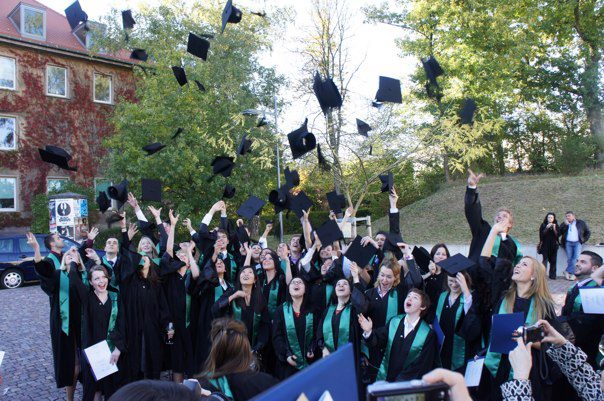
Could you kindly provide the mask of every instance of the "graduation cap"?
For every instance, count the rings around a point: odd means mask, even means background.
[[[293,131],[288,134],[288,139],[289,143],[292,153],[293,158],[296,159],[302,156],[316,147],[316,139],[314,135],[307,130],[307,125],[308,119],[305,119],[304,123],[297,129]]]
[[[147,152],[147,156],[153,155],[154,154],[162,149],[166,147],[167,146],[159,142],[157,142],[144,146],[142,149]]]
[[[381,192],[389,192],[392,190],[393,186],[393,174],[391,171],[384,175],[379,175],[379,178],[382,184],[381,187]]]
[[[82,9],[80,4],[77,0],[65,9],[65,14],[72,31],[82,22],[86,22],[88,20],[88,16]]]
[[[291,211],[292,209],[298,218],[303,217],[303,210],[308,212],[308,211],[313,205],[312,200],[306,195],[304,191],[300,191],[298,194],[290,198],[289,204]]]
[[[250,196],[239,208],[236,213],[240,216],[249,219],[253,218],[257,214],[259,214],[263,207],[266,203],[265,201],[255,196]]]
[[[464,100],[464,102],[463,106],[460,112],[461,121],[459,122],[462,124],[472,124],[474,114],[477,108],[476,102],[472,99],[468,98]]]
[[[378,109],[382,107],[384,105],[380,102],[376,101],[372,101],[372,107],[377,108],[378,108]]]
[[[372,257],[377,253],[377,249],[373,245],[362,246],[361,244],[362,236],[357,235],[348,248],[344,256],[348,259],[354,262],[361,268],[362,268],[368,265]]]
[[[372,155],[373,147],[374,146],[370,145],[368,155],[370,156]]]
[[[317,154],[319,166],[322,170],[326,171],[330,171],[330,166],[329,164],[323,155],[321,151],[320,145],[318,145],[316,146],[317,150]]]
[[[423,275],[429,271],[429,265],[432,260],[429,252],[423,247],[419,247],[415,246],[412,252],[412,254],[417,265],[422,273]]]
[[[285,178],[286,182],[286,185],[291,189],[299,185],[300,185],[300,179],[299,174],[297,170],[290,170],[287,166],[284,171]]]
[[[471,260],[459,253],[437,263],[449,276],[454,276],[458,273],[462,271],[470,268],[474,266],[475,262]]]
[[[107,191],[110,198],[116,200],[118,203],[118,210],[122,208],[123,204],[127,201],[128,195],[128,188],[129,182],[125,178],[121,183],[115,186],[110,186]]]
[[[229,184],[226,184],[223,191],[223,195],[222,197],[226,199],[230,199],[234,197],[236,191],[235,187]]]
[[[402,259],[403,255],[402,251],[397,244],[403,242],[402,236],[397,233],[386,233],[386,239],[383,245],[383,252],[392,252],[397,259]]]
[[[444,74],[444,71],[436,59],[432,54],[430,57],[421,60],[426,76],[430,82],[434,85],[438,85],[436,78]]]
[[[122,220],[123,220],[124,217],[117,213],[112,213],[105,220],[108,227],[111,227],[111,225]]]
[[[234,158],[225,156],[218,156],[212,161],[211,165],[213,168],[213,175],[221,174],[225,178],[230,176],[234,167],[235,167],[235,163],[233,162]]]
[[[142,188],[142,192],[141,201],[149,201],[162,202],[162,184],[161,180],[153,179],[142,179],[141,184]]]
[[[231,23],[235,24],[240,22],[242,18],[242,11],[232,5],[232,0],[228,0],[222,13],[222,24],[221,33],[223,33],[226,27],[227,23]]]
[[[346,200],[344,194],[339,194],[334,190],[326,194],[330,210],[337,214],[341,213],[344,208],[346,208]]]
[[[133,29],[133,28],[136,23],[132,15],[132,13],[130,9],[121,12],[122,18],[122,22],[123,28],[124,30],[129,29]]]
[[[239,243],[242,244],[246,242],[250,243],[250,239],[249,234],[245,226],[241,225],[243,226],[237,226],[235,232]]]
[[[187,48],[187,52],[204,60],[204,62],[207,58],[207,54],[210,47],[210,43],[209,41],[198,36],[190,32],[188,38]]]
[[[179,127],[172,136],[171,139],[176,139],[184,130],[183,128]]]
[[[142,49],[136,48],[138,49],[133,49],[133,51],[131,53],[130,58],[138,60],[145,62],[148,60],[148,55],[144,49]]]
[[[357,129],[358,133],[362,135],[367,137],[368,136],[368,132],[373,130],[372,129],[370,125],[365,122],[357,118],[356,121]]]
[[[400,83],[398,79],[380,76],[379,79],[379,86],[378,90],[376,94],[376,101],[381,102],[402,103],[402,97]]]
[[[268,125],[268,121],[266,120],[265,116],[261,116],[258,120],[256,126],[256,128],[259,128]]]
[[[72,171],[77,171],[77,167],[70,167],[69,162],[72,158],[70,154],[63,149],[55,146],[50,145],[46,145],[44,149],[38,149],[41,159],[45,162],[53,164],[65,170]]]
[[[201,92],[205,92],[206,90],[205,86],[200,82],[198,80],[194,80],[194,81],[196,84],[198,88]]]
[[[247,139],[247,134],[244,134],[237,149],[237,154],[242,156],[249,152],[252,144],[252,140]]]
[[[105,191],[101,191],[97,197],[96,200],[98,206],[101,213],[105,213],[111,206],[111,201],[107,195]]]
[[[172,70],[175,77],[177,81],[181,87],[184,86],[188,82],[185,70],[182,67],[178,66],[171,66]]]
[[[315,230],[316,233],[323,246],[331,245],[334,242],[344,238],[344,236],[336,221],[330,219],[322,225]]]
[[[289,200],[290,198],[289,193],[289,189],[286,184],[280,188],[270,191],[268,198],[270,203],[274,205],[275,209],[275,213],[278,213],[285,209],[289,209]]]
[[[321,109],[325,115],[330,108],[341,108],[343,101],[338,89],[331,78],[322,79],[320,74],[316,71],[314,78],[313,90],[319,102]]]
[[[254,11],[250,12],[250,14],[252,14],[258,16],[262,18],[266,17],[266,12],[252,12]]]

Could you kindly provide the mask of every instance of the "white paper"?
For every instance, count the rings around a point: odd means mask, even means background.
[[[5,353],[5,351],[0,351],[0,367],[1,367]]]
[[[470,360],[467,365],[465,373],[465,381],[467,387],[475,387],[479,385],[485,359],[484,357],[476,360]]]
[[[111,353],[107,341],[104,340],[83,350],[90,365],[95,378],[97,381],[118,371],[117,364],[110,364]]]
[[[319,401],[333,401],[333,399],[329,391],[326,390],[321,396],[319,399]]]
[[[588,314],[604,314],[604,287],[589,287],[585,288],[579,288],[583,311]]]

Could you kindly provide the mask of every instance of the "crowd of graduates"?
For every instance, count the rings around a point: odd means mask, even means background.
[[[364,394],[366,385],[381,380],[392,382],[419,379],[438,367],[463,374],[470,359],[485,357],[480,385],[469,390],[473,400],[544,400],[603,399],[597,369],[600,357],[598,347],[603,331],[602,315],[585,314],[578,288],[600,286],[604,278],[602,257],[587,250],[579,256],[576,274],[583,277],[568,292],[561,316],[557,316],[543,263],[522,253],[520,243],[509,233],[515,223],[512,211],[499,208],[492,224],[483,218],[477,187],[479,177],[470,172],[464,203],[472,238],[468,257],[450,254],[446,244],[438,243],[425,255],[402,240],[395,188],[390,188],[389,231],[361,239],[361,247],[373,251],[368,263],[360,265],[346,257],[349,246],[338,240],[326,243],[310,224],[308,210],[301,211],[301,234],[271,250],[267,245],[270,223],[257,242],[250,239],[244,221],[228,222],[226,202],[217,201],[195,230],[191,221],[169,211],[167,221],[162,220],[161,209],[147,207],[153,219],[147,217],[132,194],[127,197],[131,210],[121,212],[121,238],[109,238],[104,245],[105,255],[101,258],[93,249],[98,230],[93,227],[80,247],[63,252],[64,243],[58,234],[47,235],[44,244],[51,252],[43,258],[34,236],[28,233],[28,241],[36,252],[35,265],[42,289],[50,298],[50,328],[57,388],[66,387],[68,400],[72,400],[77,382],[83,383],[83,400],[109,399],[121,386],[144,379],[158,380],[163,371],[171,371],[173,382],[182,383],[185,378],[198,377],[204,388],[238,401],[246,400],[312,364],[350,342],[354,346],[359,394]],[[492,315],[523,312],[527,326],[538,323],[546,337],[539,343],[526,344],[519,338],[517,348],[508,355],[490,351]],[[119,371],[97,382],[82,350],[106,339],[111,350],[111,363],[117,364]],[[190,240],[175,244],[175,230],[182,223],[190,233]],[[229,347],[242,350],[242,356],[225,358],[221,351]],[[438,376],[454,388],[460,385],[458,375]],[[346,209],[341,224],[332,212],[331,218],[337,225],[346,224],[351,212]],[[137,222],[129,224],[125,214],[136,216]],[[139,231],[142,235],[137,244],[131,241]],[[438,226],[433,233],[438,240]]]

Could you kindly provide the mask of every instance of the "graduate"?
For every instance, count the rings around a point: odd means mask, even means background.
[[[148,209],[154,217],[155,222],[149,222],[141,209],[135,196],[129,191],[127,200],[128,204],[133,208],[138,220],[138,226],[142,236],[137,246],[137,252],[142,252],[152,258],[155,266],[159,266],[160,259],[166,249],[167,233],[167,223],[162,222],[160,215],[161,210],[148,205]],[[160,235],[160,239],[157,241],[155,229],[159,230]]]
[[[89,272],[91,291],[84,284],[76,273],[75,263],[71,263],[70,274],[76,285],[78,298],[82,304],[82,348],[84,349],[100,342],[106,340],[112,353],[110,363],[118,365],[119,371],[100,380],[96,381],[91,368],[83,352],[81,357],[83,382],[83,401],[100,400],[102,396],[108,399],[122,384],[124,364],[124,358],[120,358],[121,354],[126,351],[125,344],[125,323],[123,317],[123,308],[117,292],[109,291],[110,278],[106,268],[100,265],[93,266]]]
[[[363,332],[363,338],[370,348],[381,348],[385,349],[376,380],[397,381],[403,381],[420,378],[434,368],[437,359],[438,343],[435,333],[421,317],[427,313],[430,301],[426,293],[414,288],[409,291],[404,303],[404,314],[397,315],[390,320],[385,327],[373,330],[373,321],[360,313],[358,320],[359,324]]]
[[[438,300],[438,298],[443,290],[446,286],[447,274],[441,269],[440,262],[450,257],[450,253],[447,247],[444,243],[440,243],[433,246],[430,252],[430,261],[427,273],[422,275],[425,286],[425,291],[430,298],[431,304],[431,316],[432,316]]]
[[[299,263],[299,276],[309,283],[307,291],[307,295],[309,307],[316,316],[322,316],[325,310],[329,305],[334,289],[334,285],[326,280],[324,278],[334,262],[339,257],[338,252],[333,250],[333,246],[330,244],[324,247],[315,235],[315,240],[313,244]]]
[[[120,247],[118,239],[113,237],[111,237],[106,240],[104,249],[105,254],[101,259],[94,249],[90,248],[85,249],[85,253],[86,257],[84,259],[85,264],[88,269],[92,268],[93,266],[100,265],[104,266],[109,277],[109,286],[112,291],[119,292],[119,283],[121,275],[121,264]]]

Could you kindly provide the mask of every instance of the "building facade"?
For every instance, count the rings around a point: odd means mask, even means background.
[[[102,158],[107,154],[102,144],[103,139],[113,133],[109,120],[117,101],[123,98],[134,100],[135,86],[132,61],[126,51],[115,54],[94,53],[90,49],[96,29],[88,29],[93,23],[81,24],[72,30],[65,16],[33,0],[0,0],[0,232],[29,225],[31,218],[30,205],[33,195],[58,188],[68,181],[103,190],[110,184],[103,176]],[[38,150],[46,145],[60,146],[72,155],[71,166],[77,166],[77,172],[66,171],[41,161]]]

